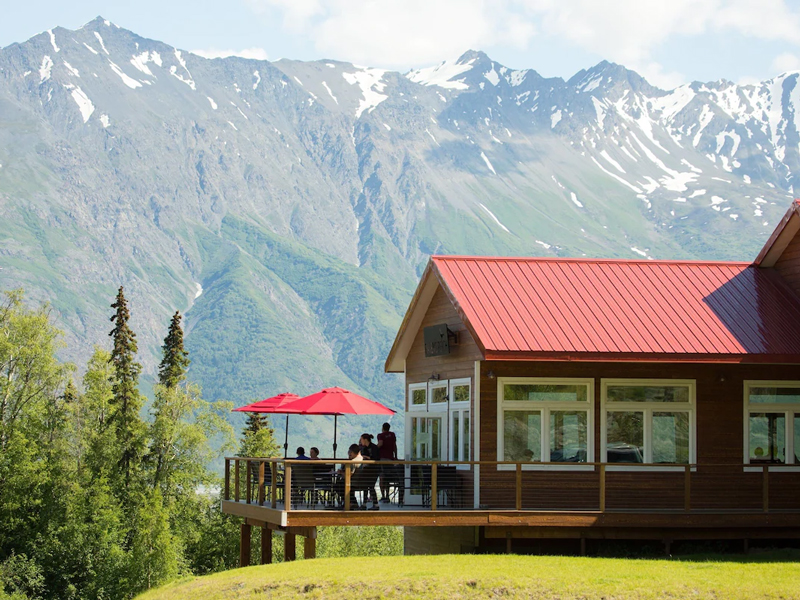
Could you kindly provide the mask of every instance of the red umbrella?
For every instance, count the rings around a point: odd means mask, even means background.
[[[256,413],[282,414],[286,414],[285,438],[284,449],[284,459],[288,454],[288,436],[289,414],[298,414],[300,411],[294,409],[290,406],[301,397],[296,394],[290,393],[282,393],[275,396],[247,405],[234,409],[234,411]]]
[[[336,458],[337,442],[336,444],[337,419],[339,415],[349,414],[366,415],[393,415],[395,411],[378,402],[369,399],[339,387],[330,387],[290,403],[292,410],[303,414],[334,415],[334,431],[333,458]]]

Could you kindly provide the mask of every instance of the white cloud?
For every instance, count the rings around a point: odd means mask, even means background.
[[[771,70],[776,74],[780,74],[789,71],[793,71],[800,70],[800,57],[792,53],[786,52],[775,57],[771,64]]]
[[[262,48],[254,47],[238,50],[224,50],[212,48],[196,50],[192,50],[191,53],[208,59],[223,58],[233,56],[258,60],[268,60],[267,52]]]
[[[683,74],[666,71],[654,58],[655,51],[670,39],[715,34],[737,34],[751,38],[800,44],[800,12],[783,0],[587,0],[246,0],[251,9],[269,18],[279,16],[285,28],[311,40],[318,52],[351,61],[389,67],[431,64],[469,49],[490,49],[494,47],[525,48],[533,36],[552,37],[638,71],[652,82],[663,87],[673,87],[683,82]]]

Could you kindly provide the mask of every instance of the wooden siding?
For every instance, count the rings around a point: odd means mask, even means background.
[[[497,460],[497,379],[489,379],[486,375],[491,369],[497,377],[568,377],[595,378],[594,428],[595,461],[600,462],[601,378],[691,379],[696,381],[696,458],[698,465],[721,465],[705,471],[701,468],[692,473],[692,507],[696,509],[742,508],[743,503],[756,510],[761,500],[762,474],[743,472],[744,380],[800,380],[800,367],[788,365],[708,365],[704,364],[515,362],[481,362],[480,460]],[[658,498],[659,504],[672,504],[679,510],[683,501],[682,473],[607,472],[606,502],[609,509],[638,507],[646,510],[652,498]],[[597,506],[598,473],[594,472],[558,471],[524,471],[523,480],[525,488],[542,490],[535,500],[538,507],[560,508],[568,498],[570,507],[590,509]],[[515,473],[482,468],[480,480],[482,504],[512,507],[514,499]],[[797,474],[770,473],[772,504],[775,508],[798,508]]]
[[[797,234],[791,241],[775,264],[774,268],[797,294],[800,295],[800,234]]]
[[[441,380],[474,377],[474,361],[481,359],[482,355],[480,350],[441,287],[436,291],[406,359],[406,384],[426,382],[433,373],[438,374]],[[449,355],[425,358],[423,331],[425,327],[444,323],[459,336],[459,343]]]

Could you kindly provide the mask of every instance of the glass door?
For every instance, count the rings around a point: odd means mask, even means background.
[[[427,414],[413,414],[407,415],[407,429],[410,438],[409,451],[409,461],[429,461],[440,460],[442,456],[443,437],[443,416]],[[430,464],[406,465],[406,480],[409,486],[409,492],[406,496],[406,503],[413,505],[426,505],[430,503],[431,472]]]

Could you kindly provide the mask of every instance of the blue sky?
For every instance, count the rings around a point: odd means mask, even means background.
[[[624,64],[663,88],[694,80],[709,81],[722,78],[743,83],[766,79],[788,70],[800,69],[800,0],[225,0],[137,0],[133,2],[104,2],[93,0],[31,0],[4,7],[0,29],[0,47],[19,42],[56,25],[73,29],[99,15],[139,34],[185,49],[216,55],[241,53],[273,60],[283,57],[305,60],[331,58],[400,71],[435,64],[471,48],[484,50],[495,60],[513,68],[533,68],[545,76],[567,77],[604,59]]]

